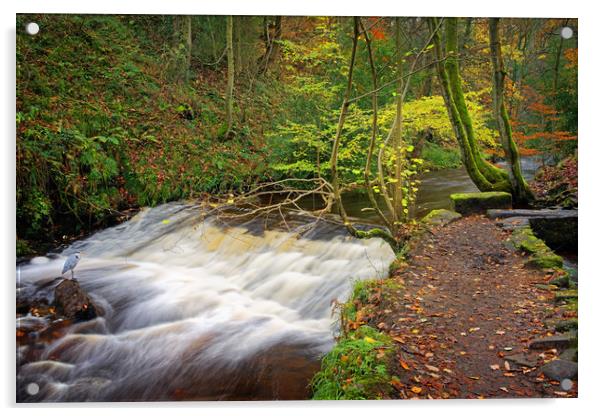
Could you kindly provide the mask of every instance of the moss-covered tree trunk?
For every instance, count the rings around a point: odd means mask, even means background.
[[[485,160],[477,143],[471,117],[468,111],[464,96],[458,61],[459,56],[458,43],[457,18],[446,18],[444,22],[446,39],[445,44],[445,54],[440,34],[441,21],[437,19],[429,19],[430,25],[433,32],[433,42],[437,60],[437,72],[441,87],[442,93],[448,114],[462,154],[463,163],[471,179],[480,191],[511,191],[511,186],[507,172],[492,165]]]
[[[510,181],[515,203],[526,204],[533,199],[533,195],[528,186],[522,174],[518,149],[512,137],[512,132],[509,117],[505,106],[504,91],[504,85],[506,74],[504,67],[499,34],[499,18],[489,18],[490,55],[492,64],[493,82],[492,92],[494,113],[500,135],[500,139],[510,171]]]

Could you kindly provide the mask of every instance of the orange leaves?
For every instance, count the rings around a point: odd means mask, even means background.
[[[399,363],[403,369],[407,371],[411,369],[410,368],[408,364],[404,360],[400,359],[399,358]]]
[[[578,66],[578,48],[568,48],[564,50],[564,56],[567,61],[568,61],[566,65],[564,67],[568,69],[575,68]]]
[[[422,388],[417,386],[413,386],[411,389],[412,392],[416,394],[420,394],[422,392]]]

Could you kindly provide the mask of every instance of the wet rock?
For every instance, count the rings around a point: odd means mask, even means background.
[[[566,360],[568,361],[577,362],[578,360],[578,352],[577,348],[570,348],[566,350],[560,355],[560,359]]]
[[[578,372],[578,366],[576,362],[569,361],[562,359],[558,359],[550,362],[546,364],[541,368],[543,372],[547,377],[557,381],[561,381],[565,379],[569,379],[573,380],[577,378]]]
[[[578,219],[576,210],[571,210],[571,216],[555,217],[552,218],[542,217],[529,218],[529,223],[535,235],[545,241],[547,245],[554,249],[571,250],[576,250],[578,245]]]
[[[76,280],[64,280],[55,288],[54,295],[54,303],[58,314],[70,319],[81,320],[87,320],[95,318],[97,314],[96,306],[92,302],[87,293],[82,289]]]
[[[533,360],[528,357],[524,354],[517,354],[513,355],[504,357],[507,361],[514,363],[519,366],[530,367],[535,367],[537,363]]]
[[[484,213],[488,210],[493,209],[508,209],[512,207],[512,198],[511,194],[504,192],[480,192],[478,193],[459,193],[450,195],[453,210],[463,215],[469,215],[473,214]]]
[[[569,348],[574,341],[573,333],[568,334],[558,335],[541,338],[533,340],[529,345],[529,349],[544,350],[554,348],[564,349]]]

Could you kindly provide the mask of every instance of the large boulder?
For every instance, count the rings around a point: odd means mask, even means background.
[[[543,373],[549,378],[558,381],[562,381],[566,379],[573,380],[577,379],[578,371],[578,364],[572,361],[561,359],[556,359],[544,365],[542,368]]]
[[[463,215],[467,215],[484,213],[488,210],[493,209],[510,209],[512,206],[512,198],[511,194],[504,192],[481,192],[477,193],[458,193],[450,195],[453,210]]]
[[[55,288],[54,295],[54,304],[57,310],[57,314],[69,319],[84,320],[94,319],[97,315],[97,309],[86,292],[82,289],[76,280],[64,280]]]

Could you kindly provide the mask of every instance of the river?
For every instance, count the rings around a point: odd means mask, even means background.
[[[69,327],[67,335],[47,345],[20,345],[18,354],[18,401],[106,401],[299,399],[308,397],[307,382],[319,367],[319,358],[333,346],[332,302],[347,300],[355,280],[386,276],[389,264],[394,258],[392,250],[381,239],[359,240],[349,237],[341,226],[322,221],[316,224],[300,216],[288,217],[286,223],[273,223],[265,231],[263,218],[230,227],[213,217],[203,218],[201,208],[192,204],[172,203],[142,211],[128,222],[100,232],[74,244],[58,256],[40,257],[17,269],[19,296],[51,296],[66,255],[78,250],[84,252],[75,277],[103,311],[101,317]],[[43,348],[39,360],[27,364],[28,348]],[[29,315],[16,321],[19,329],[35,323]],[[35,395],[27,395],[25,387],[35,382],[41,390]]]

